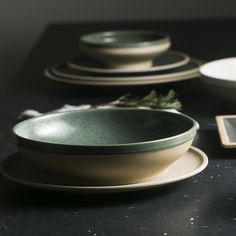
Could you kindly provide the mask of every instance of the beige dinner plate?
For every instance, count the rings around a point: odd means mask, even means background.
[[[198,73],[201,62],[192,58],[189,63],[184,66],[162,72],[150,72],[139,74],[134,74],[130,75],[126,74],[121,75],[113,74],[106,75],[102,75],[95,73],[84,72],[84,71],[72,69],[65,64],[60,65],[50,68],[50,72],[54,75],[60,77],[64,79],[77,80],[84,81],[97,82],[101,82],[110,83],[108,82],[117,83],[121,83],[119,82],[125,83],[142,82],[156,80],[164,80],[173,79],[177,77],[186,76],[190,75],[194,73]]]
[[[49,79],[64,83],[73,84],[83,85],[96,86],[134,86],[143,85],[158,84],[174,82],[191,79],[198,77],[199,77],[199,73],[197,72],[192,73],[185,75],[162,79],[149,79],[138,81],[120,80],[122,81],[105,81],[95,80],[85,79],[87,80],[81,79],[83,80],[77,79],[69,79],[54,75],[50,70],[45,70],[45,76]]]
[[[138,73],[155,71],[159,71],[171,69],[182,66],[186,64],[190,61],[190,59],[188,55],[184,53],[175,51],[167,51],[161,55],[156,57],[153,62],[153,64],[151,67],[143,69],[144,68],[109,68],[88,57],[83,57],[85,56],[78,57],[72,60],[67,63],[69,67],[76,69],[83,70],[89,72],[94,72],[103,74],[104,73],[120,73],[118,74],[127,73]]]
[[[7,157],[1,162],[1,166],[0,170],[3,175],[7,178],[15,182],[28,186],[42,189],[62,191],[65,192],[92,193],[100,193],[123,192],[133,191],[146,189],[160,186],[172,183],[186,179],[197,174],[206,168],[208,163],[208,159],[205,153],[199,149],[194,147],[191,147],[188,152],[171,165],[163,175],[153,179],[147,181],[131,184],[124,185],[102,186],[80,186],[76,184],[75,180],[67,178],[63,176],[57,176],[53,174],[46,173],[35,166],[23,160],[17,153]]]

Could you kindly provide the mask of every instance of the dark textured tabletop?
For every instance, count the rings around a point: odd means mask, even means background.
[[[165,22],[113,23],[85,24],[53,24],[47,28],[28,57],[17,77],[1,98],[0,103],[1,116],[0,135],[0,159],[8,156],[16,151],[15,141],[11,131],[12,126],[17,123],[17,117],[23,109],[36,109],[43,113],[59,107],[66,103],[74,105],[89,103],[95,104],[112,100],[127,92],[131,92],[137,95],[143,95],[154,88],[159,93],[165,93],[170,89],[175,89],[183,103],[183,112],[195,118],[200,124],[200,129],[194,141],[194,146],[199,147],[209,156],[209,164],[206,170],[191,178],[181,182],[148,190],[130,193],[102,195],[87,195],[73,194],[34,189],[16,184],[0,176],[0,236],[11,235],[95,235],[169,235],[236,235],[236,149],[222,149],[216,127],[214,116],[222,114],[236,114],[236,108],[207,93],[199,79],[145,87],[127,88],[115,88],[84,87],[73,85],[67,85],[47,80],[42,73],[46,67],[63,62],[76,56],[78,52],[78,39],[80,35],[89,32],[102,30],[139,28],[152,29],[168,32],[171,36],[173,44],[172,49],[183,51],[196,58],[208,61],[219,58],[235,56],[236,50],[236,21],[187,21]]]

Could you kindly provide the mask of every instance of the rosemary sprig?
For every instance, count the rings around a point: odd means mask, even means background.
[[[132,108],[145,107],[153,109],[172,109],[181,110],[182,105],[181,103],[177,98],[176,93],[172,90],[171,90],[166,94],[168,95],[158,95],[154,90],[150,92],[150,93],[143,97],[133,97],[132,94],[126,94],[117,99],[117,100],[106,103],[93,105],[89,104],[79,105],[80,106],[68,105],[66,104],[62,107],[58,109],[51,111],[47,112],[46,114],[58,112],[63,112],[71,110],[93,109],[104,107],[104,106],[109,107],[123,107]],[[23,119],[27,119],[31,117],[35,117],[43,115],[43,113],[41,113],[36,110],[33,110],[29,109],[31,110],[26,110],[19,115],[18,119],[23,120]]]
[[[145,107],[153,109],[172,109],[181,110],[182,106],[182,105],[177,96],[174,90],[170,90],[166,95],[158,95],[154,89],[150,93],[143,97],[134,97],[130,94],[123,95],[123,96],[117,99],[115,104],[113,104],[117,107],[135,107],[133,108],[140,107]]]

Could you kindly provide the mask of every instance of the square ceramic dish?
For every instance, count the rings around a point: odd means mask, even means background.
[[[223,115],[219,116],[216,116],[216,120],[219,133],[222,145],[226,148],[236,148],[236,115]]]

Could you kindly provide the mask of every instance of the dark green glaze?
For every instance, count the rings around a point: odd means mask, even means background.
[[[190,60],[188,56],[182,53],[180,53],[173,51],[167,51],[153,59],[153,65],[151,68],[167,66],[170,66],[170,69],[180,67],[187,64]],[[107,66],[102,63],[84,55],[73,59],[70,63],[71,63],[75,65],[77,70],[81,70],[79,67],[81,66],[87,69],[81,69],[90,73],[95,73],[90,69],[106,69],[106,73],[104,74],[111,73],[112,73],[111,69]],[[134,70],[128,71],[117,71],[114,73],[118,73],[127,74],[125,73],[131,74],[138,75],[142,73],[147,73],[151,71],[160,71],[156,68],[156,70],[155,69],[149,70],[151,69],[146,69],[144,72],[140,71],[132,71]],[[174,66],[172,65],[180,63],[182,62],[186,62],[179,66]],[[104,73],[99,71],[99,75]],[[165,71],[169,69],[164,69]]]
[[[170,37],[165,33],[158,32],[154,31],[144,30],[125,30],[121,31],[117,30],[119,31],[114,31],[100,32],[88,34],[85,35],[80,38],[80,43],[86,45],[97,47],[137,47],[146,46],[157,45],[166,42],[170,41]]]
[[[57,153],[101,154],[110,154],[133,153],[158,150],[175,146],[186,142],[194,138],[196,131],[196,126],[194,120],[184,115],[164,111],[156,110],[130,109],[122,109],[117,108],[113,109],[102,109],[67,112],[47,115],[37,118],[33,118],[22,122],[16,125],[13,130],[17,138],[19,146],[35,150]]]

